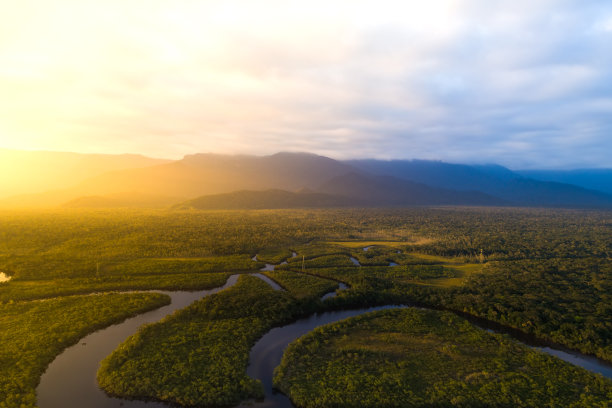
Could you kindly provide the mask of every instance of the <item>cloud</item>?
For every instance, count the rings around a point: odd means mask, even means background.
[[[49,4],[26,0],[0,6],[0,92],[6,96],[0,103],[0,146],[62,150],[119,152],[130,151],[173,158],[198,151],[267,154],[282,150],[306,150],[337,157],[422,158],[474,162],[497,162],[513,167],[611,166],[605,152],[612,151],[610,104],[612,87],[612,5],[607,1],[528,1],[442,0],[423,2],[357,0],[332,2],[262,1],[113,1],[59,0]]]

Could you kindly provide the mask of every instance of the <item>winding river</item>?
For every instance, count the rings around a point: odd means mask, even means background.
[[[312,315],[285,326],[274,328],[265,335],[255,344],[250,353],[247,373],[250,377],[261,380],[265,391],[265,400],[253,405],[258,408],[287,408],[294,407],[288,397],[274,390],[272,381],[274,368],[280,364],[284,351],[289,344],[320,326],[374,311],[386,309],[412,307],[403,305],[389,305],[384,306],[327,312]],[[612,366],[594,357],[584,355],[580,353],[551,346],[533,337],[523,334],[518,339],[515,333],[521,333],[481,319],[462,316],[476,326],[493,333],[501,333],[508,334],[516,340],[532,348],[557,357],[565,361],[612,379]]]
[[[146,408],[151,407],[168,407],[165,403],[122,399],[107,396],[97,385],[96,376],[100,361],[118,347],[120,343],[136,332],[141,325],[156,322],[172,312],[185,307],[197,300],[230,287],[237,281],[239,275],[231,275],[225,285],[214,289],[195,292],[160,292],[169,295],[172,300],[171,304],[126,320],[121,323],[93,333],[81,339],[79,343],[66,349],[51,363],[42,377],[37,390],[38,405],[42,408],[62,408],[76,406],[86,406],[90,408],[130,407]],[[247,373],[250,377],[261,380],[265,390],[265,401],[247,405],[264,408],[273,407],[294,407],[287,397],[274,391],[272,385],[273,369],[279,365],[284,351],[288,344],[319,326],[372,311],[400,307],[409,307],[396,305],[327,312],[312,315],[298,320],[286,326],[274,328],[264,335],[251,349]],[[524,344],[552,355],[596,373],[612,378],[612,366],[595,358],[559,347],[548,345],[522,333],[484,320],[466,316],[462,316],[474,324],[488,331],[506,333]],[[284,289],[267,276],[257,273],[253,275],[265,281],[278,291]],[[267,264],[261,271],[274,270],[274,265]],[[322,300],[335,296],[336,290],[323,296]],[[348,287],[341,282],[338,290],[343,290]],[[351,258],[355,264],[360,266],[356,259]]]
[[[157,322],[174,311],[181,309],[200,299],[230,287],[235,284],[240,275],[236,274],[230,276],[224,285],[213,289],[194,292],[178,291],[155,291],[171,296],[171,304],[139,315],[128,319],[123,322],[95,332],[82,338],[78,343],[64,350],[49,366],[41,378],[40,384],[37,388],[37,405],[42,408],[62,408],[84,406],[91,408],[130,407],[167,407],[167,404],[156,402],[147,402],[109,397],[98,387],[96,375],[100,362],[114,350],[127,338],[135,333],[144,324]]]

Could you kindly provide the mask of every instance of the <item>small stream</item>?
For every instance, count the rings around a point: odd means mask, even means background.
[[[252,274],[261,279],[267,283],[276,290],[284,291],[285,289],[280,286],[277,282],[267,276],[260,273]],[[348,289],[348,285],[342,282],[338,282],[338,288],[326,294],[321,297],[321,301],[337,296],[337,292],[339,291]],[[271,264],[266,263],[264,267],[259,270],[263,272],[268,271],[274,271],[277,265]],[[296,257],[298,253],[294,252],[292,254],[292,258]],[[256,254],[251,260],[258,261]],[[287,261],[282,261],[279,265],[287,264]]]
[[[252,274],[252,275],[257,277],[265,282],[275,290],[280,291],[285,291],[285,289],[280,286],[277,282],[267,276],[260,273],[254,273],[256,274]]]
[[[323,301],[327,299],[335,297],[339,291],[345,290],[348,289],[348,285],[342,282],[339,282],[339,287],[335,290],[326,294],[321,297],[321,301]]]
[[[274,271],[277,265],[273,264],[266,263],[264,267],[259,270],[261,271]],[[251,258],[254,261],[259,261],[258,256],[257,254]],[[288,264],[287,260],[283,260],[279,265],[283,265]],[[292,254],[291,258],[293,258],[297,257],[297,253],[293,251]]]

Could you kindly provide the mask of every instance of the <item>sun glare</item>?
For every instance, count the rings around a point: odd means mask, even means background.
[[[89,118],[107,119],[104,126],[109,138],[125,136],[128,129],[121,128],[127,121],[134,120],[144,125],[151,118],[146,105],[168,102],[185,95],[197,100],[203,106],[212,105],[211,95],[224,105],[223,99],[252,99],[257,95],[279,95],[304,86],[287,80],[277,81],[273,78],[285,74],[284,65],[307,64],[306,76],[321,61],[334,64],[351,53],[363,30],[376,30],[385,27],[410,31],[417,39],[421,36],[446,36],[453,27],[451,23],[454,1],[416,2],[392,1],[287,2],[283,1],[247,2],[155,2],[146,4],[147,12],[142,14],[143,2],[64,2],[39,4],[31,2],[4,4],[4,20],[8,21],[2,30],[5,34],[0,41],[0,91],[5,96],[0,104],[3,115],[2,147],[22,148],[70,149],[69,143],[76,143],[73,148],[83,149],[78,140],[86,141],[105,130],[90,130]],[[228,122],[245,116],[236,109],[220,113]],[[149,95],[145,107],[141,96]],[[37,11],[27,14],[28,6]],[[243,109],[257,110],[251,105]]]

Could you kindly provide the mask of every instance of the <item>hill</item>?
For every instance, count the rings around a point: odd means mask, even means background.
[[[587,189],[596,190],[612,195],[612,169],[578,169],[574,170],[523,170],[515,172],[523,176],[537,180],[571,184],[579,186]]]
[[[355,173],[351,173],[346,175],[334,178],[321,185],[318,190],[322,192],[338,194],[356,199],[374,206],[407,206],[428,205],[507,205],[507,201],[476,191],[465,192],[433,187],[423,184],[388,176],[367,176]]]
[[[91,179],[81,185],[83,189],[95,186],[96,190],[108,193],[124,191],[133,191],[146,193],[163,192],[168,195],[189,197],[232,192],[238,190],[262,190],[271,189],[294,190],[301,188],[314,188],[324,180],[353,171],[350,166],[326,157],[305,153],[278,153],[270,156],[258,156],[201,154],[189,155],[181,160],[172,163],[141,169],[134,169],[109,173]]]
[[[65,152],[27,151],[0,149],[0,173],[6,177],[0,177],[0,199],[17,195],[37,193],[53,190],[67,189],[92,177],[112,171],[151,166],[169,162],[169,160],[151,158],[139,155],[124,154],[120,155],[100,154],[85,154]]]
[[[363,204],[361,200],[329,194],[310,192],[292,192],[274,189],[273,190],[257,191],[239,191],[221,194],[204,196],[181,203],[172,208],[177,209],[270,209],[293,208],[328,207],[351,206],[358,206]]]
[[[540,181],[529,178],[498,165],[478,165],[474,166],[433,161],[415,160],[395,160],[391,161],[373,160],[354,160],[344,162],[355,168],[374,174],[392,176],[401,179],[422,183],[433,187],[449,189],[460,191],[478,191],[488,195],[496,197],[512,205],[535,206],[575,207],[612,207],[612,196],[596,191],[565,183]]]
[[[181,198],[146,194],[130,193],[121,193],[105,196],[84,196],[73,199],[61,205],[66,208],[117,208],[124,207],[147,208],[166,208],[181,201]]]
[[[174,203],[200,196],[233,192],[239,190],[259,190],[278,189],[294,191],[301,188],[308,188],[312,189],[325,180],[354,170],[350,166],[325,157],[307,153],[278,153],[270,156],[257,156],[202,154],[189,155],[181,160],[145,167],[111,171],[86,179],[70,189],[48,191],[44,193],[23,195],[3,200],[0,204],[6,207],[45,206],[58,206],[80,197],[97,196],[107,196],[117,194],[136,194],[156,196],[178,197]]]
[[[336,196],[348,197],[360,205],[392,206],[411,205],[499,205],[612,208],[612,196],[566,183],[536,180],[497,165],[468,165],[418,160],[356,160],[343,162],[308,153],[284,153],[267,156],[199,154],[185,156],[182,160],[158,163],[147,158],[103,158],[108,163],[113,162],[115,166],[132,164],[132,168],[118,169],[93,176],[68,188],[1,199],[0,206],[24,207],[28,206],[45,207],[62,205],[75,206],[128,206],[159,207],[186,201],[198,197],[231,193],[235,195],[206,199],[205,206],[218,206],[224,202],[228,205],[249,208],[261,206],[294,206],[312,202],[309,206],[337,206],[345,203]],[[310,197],[300,196],[299,200],[289,196],[300,189],[335,197]],[[288,194],[258,197],[256,191],[283,190]],[[78,167],[73,170],[81,178],[89,172]],[[135,167],[137,163],[143,164],[157,163],[142,167]],[[92,158],[93,163],[99,163],[99,158]]]

